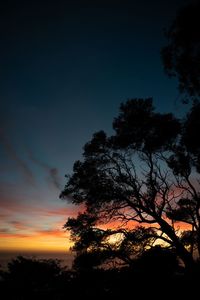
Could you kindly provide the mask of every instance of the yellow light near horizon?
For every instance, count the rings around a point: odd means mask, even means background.
[[[27,234],[23,236],[19,234],[0,234],[0,251],[8,252],[10,251],[14,252],[15,251],[24,252],[28,251],[29,252],[68,252],[73,244],[70,240],[69,237],[70,234],[59,230],[54,231],[40,232],[30,233],[30,235]],[[109,238],[109,242],[112,244],[119,243],[122,238],[122,234],[116,234]],[[177,222],[175,225],[176,229],[183,230],[189,230],[191,226],[183,223]],[[110,228],[114,228],[119,223],[115,222],[107,226],[100,226],[105,229]],[[160,244],[165,245],[164,241],[158,240],[156,244]],[[129,229],[134,228],[136,224],[132,224]]]
[[[66,237],[64,240],[63,237],[56,237],[52,236],[44,237],[16,237],[18,236],[10,238],[6,237],[0,238],[1,241],[0,246],[0,251],[36,251],[41,252],[39,251],[52,252],[65,252],[70,250],[71,244]]]

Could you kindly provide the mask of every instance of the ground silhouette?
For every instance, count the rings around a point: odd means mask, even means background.
[[[10,262],[7,271],[1,271],[0,276],[0,282],[1,298],[10,300],[41,299],[50,299],[54,300],[74,298],[87,299],[107,299],[126,298],[133,299],[138,295],[146,299],[150,298],[159,299],[164,292],[169,297],[177,297],[185,299],[188,296],[194,296],[198,291],[198,278],[200,269],[198,263],[196,263],[196,274],[192,277],[185,273],[184,268],[180,266],[174,254],[169,250],[163,249],[158,246],[146,252],[132,264],[132,267],[112,268],[108,269],[98,268],[72,270],[61,268],[57,260],[39,260],[22,257],[18,257]]]

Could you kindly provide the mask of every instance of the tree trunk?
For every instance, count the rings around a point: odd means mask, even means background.
[[[181,242],[180,240],[175,233],[173,229],[165,220],[161,219],[157,220],[157,221],[160,226],[162,230],[172,241],[174,246],[175,246],[177,253],[177,255],[181,258],[185,265],[185,268],[188,270],[192,270],[194,265],[194,261],[193,257],[189,251],[187,251],[187,250]]]
[[[192,225],[192,238],[190,248],[190,252],[193,257],[194,251],[194,225]]]
[[[198,229],[197,232],[197,248],[198,254],[198,258],[200,258],[200,229]]]

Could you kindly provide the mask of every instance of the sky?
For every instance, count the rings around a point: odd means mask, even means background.
[[[160,50],[167,42],[164,36],[164,29],[170,25],[180,7],[189,1],[184,0],[152,1],[122,1],[102,0],[90,1],[84,0],[64,1],[1,1],[0,6],[0,169],[0,251],[30,250],[53,251],[67,251],[70,246],[69,235],[62,228],[68,217],[76,216],[78,208],[58,198],[65,184],[65,174],[71,174],[74,161],[81,158],[82,148],[95,132],[102,129],[108,132],[112,132],[112,120],[118,114],[119,104],[131,98],[142,97],[153,97],[155,106],[159,111],[180,114],[182,109],[176,82],[165,75],[160,56]]]

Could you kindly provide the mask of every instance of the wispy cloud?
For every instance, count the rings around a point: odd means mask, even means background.
[[[10,223],[15,229],[20,230],[24,230],[28,228],[28,225],[23,222],[19,221],[10,221]]]
[[[0,228],[0,234],[5,234],[6,232],[6,234],[10,232],[11,231],[7,228]]]
[[[49,172],[51,180],[53,184],[57,189],[61,190],[61,186],[60,179],[59,175],[58,170],[57,168],[50,168],[49,166]]]
[[[66,238],[68,236],[69,238],[69,232],[67,232],[63,230],[49,229],[45,229],[47,230],[40,230],[36,232],[36,235],[41,236],[50,236],[61,237]]]
[[[15,239],[23,237],[25,238],[29,238],[44,237],[58,237],[65,238],[69,237],[70,233],[63,230],[52,229],[48,229],[34,230],[31,232],[21,232],[23,231],[14,232],[6,228],[0,228],[0,238],[4,237],[5,238],[13,238]]]
[[[17,233],[7,232],[4,232],[0,233],[0,238],[16,239],[19,238],[30,238],[30,234],[23,234],[19,233],[15,234]]]
[[[25,216],[30,216],[31,220],[33,216],[42,217],[69,217],[76,216],[79,210],[81,210],[77,207],[71,206],[65,207],[53,206],[44,206],[43,203],[39,203],[35,204],[33,200],[27,199],[30,201],[25,201],[22,196],[21,196],[17,194],[9,196],[8,194],[4,194],[4,192],[0,190],[0,201],[1,211],[0,215],[1,221],[9,219],[13,215],[19,214],[23,214]],[[61,203],[63,206],[64,204]]]
[[[48,176],[48,179],[53,186],[60,191],[62,187],[61,182],[61,180],[59,174],[58,169],[47,164],[48,163],[43,162],[40,160],[35,158],[32,153],[29,152],[29,156],[30,160],[47,172]]]
[[[31,170],[27,164],[27,163],[22,160],[19,156],[16,150],[10,141],[8,137],[5,133],[1,127],[0,130],[0,142],[4,148],[7,154],[16,164],[19,170],[20,170],[26,181],[28,183],[32,185],[35,185],[35,180],[33,172]]]
[[[9,216],[8,212],[7,214],[5,213],[0,213],[0,217],[1,221],[5,219],[6,220]]]
[[[58,216],[75,217],[78,213],[78,208],[57,208],[53,209],[43,210],[42,212],[48,216]]]

